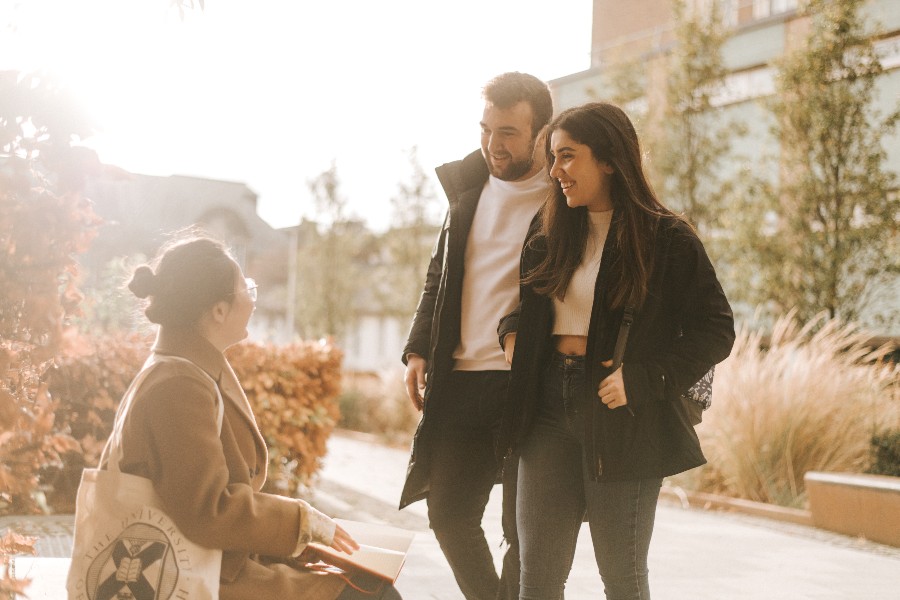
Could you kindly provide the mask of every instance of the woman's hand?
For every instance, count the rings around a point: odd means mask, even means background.
[[[611,409],[627,406],[628,402],[621,367],[620,367],[601,381],[598,391],[598,395],[603,403]],[[611,367],[613,363],[611,359],[600,363],[605,367]],[[629,406],[628,411],[633,414]]]
[[[504,339],[504,352],[505,358],[507,363],[511,365],[513,358],[515,348],[516,336],[516,332],[511,332],[506,335]]]
[[[359,549],[359,545],[341,526],[336,524],[336,526],[333,540],[331,547],[337,550],[350,554]]]

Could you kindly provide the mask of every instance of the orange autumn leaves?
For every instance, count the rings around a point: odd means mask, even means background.
[[[246,392],[270,451],[268,490],[293,495],[301,486],[309,484],[319,468],[326,449],[326,441],[339,418],[337,398],[340,391],[342,352],[330,343],[306,342],[282,346],[258,344],[247,342],[228,350],[227,356]],[[74,500],[82,468],[96,465],[106,439],[110,433],[113,419],[119,400],[148,354],[152,340],[143,336],[128,334],[85,340],[82,350],[59,360],[59,366],[50,373],[48,381],[56,412],[55,431],[74,441],[75,447],[67,447],[60,460],[41,470],[49,506],[56,512],[68,512],[74,509]]]
[[[341,368],[342,352],[331,343],[317,342],[304,342],[283,346],[276,346],[245,343],[230,349],[227,355],[241,382],[252,406],[270,451],[269,478],[267,486],[270,490],[293,495],[300,486],[309,484],[319,468],[326,451],[326,441],[340,417],[337,400],[341,384]]]

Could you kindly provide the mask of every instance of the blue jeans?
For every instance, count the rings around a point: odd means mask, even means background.
[[[578,533],[585,516],[589,522],[596,560],[608,600],[649,600],[647,559],[661,479],[639,479],[609,482],[592,480],[583,459],[585,402],[600,401],[594,394],[584,394],[585,378],[584,357],[556,354],[545,375],[541,406],[531,432],[523,444],[519,466],[517,501],[517,521],[521,559],[521,577],[520,596],[522,600],[558,600],[564,598],[565,584],[572,565]]]

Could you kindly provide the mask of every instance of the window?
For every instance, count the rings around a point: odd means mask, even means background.
[[[753,19],[760,19],[797,9],[797,0],[753,0]]]
[[[691,0],[687,3],[688,15],[704,17],[710,15],[713,10],[713,5],[717,3],[722,20],[722,24],[727,27],[733,27],[737,25],[738,21],[738,12],[739,0]]]

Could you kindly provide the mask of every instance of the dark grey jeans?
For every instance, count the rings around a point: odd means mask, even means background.
[[[525,600],[559,600],[563,598],[566,581],[572,566],[578,533],[585,516],[589,522],[596,560],[608,600],[649,600],[647,558],[654,522],[661,479],[639,479],[610,482],[593,481],[583,460],[584,406],[579,405],[585,383],[583,357],[569,357],[557,354],[545,377],[542,406],[533,429],[523,445],[519,467],[517,516],[522,565],[520,599]]]
[[[430,524],[466,600],[513,600],[518,598],[519,558],[515,521],[516,459],[510,460],[510,467],[503,469],[503,504],[502,527],[508,547],[504,557],[501,575],[497,575],[493,560],[481,523],[488,499],[502,467],[495,450],[496,437],[508,387],[509,373],[505,371],[453,371],[443,389],[434,391],[439,395],[437,422],[430,448],[429,494],[427,500]]]

